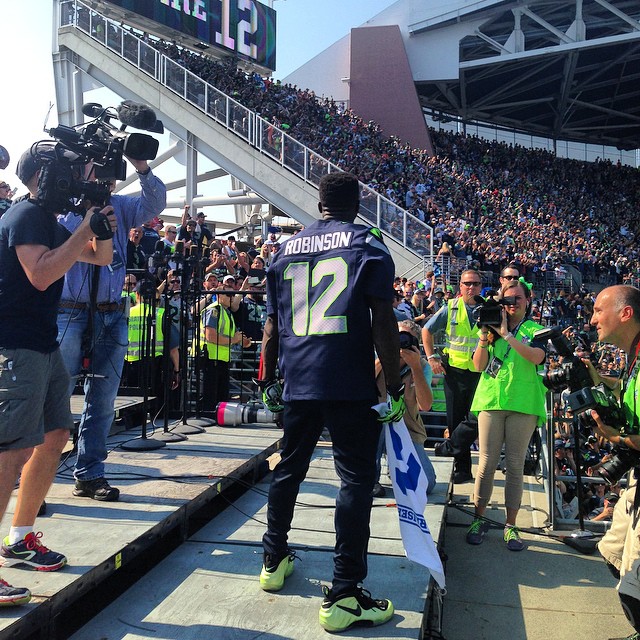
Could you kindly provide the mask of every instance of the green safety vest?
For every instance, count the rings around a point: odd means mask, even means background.
[[[505,340],[500,339],[495,344],[488,347],[489,363],[494,356],[503,361],[495,378],[482,371],[471,406],[471,412],[498,410],[512,411],[524,414],[538,416],[538,425],[546,423],[546,389],[538,372],[542,367],[526,360],[510,348]],[[530,320],[524,320],[514,337],[525,344],[530,344],[535,333],[544,327]]]
[[[143,346],[142,342],[144,323],[146,319],[146,305],[141,303],[131,308],[128,323],[128,337],[129,341],[125,358],[126,362],[132,362],[140,360]],[[163,324],[164,308],[156,308],[155,341],[155,357],[163,355]]]
[[[449,365],[461,369],[475,371],[472,359],[473,355],[478,339],[475,327],[472,327],[467,313],[466,306],[462,298],[447,301],[448,313],[446,331],[448,342],[447,348],[445,350],[449,358]]]
[[[217,332],[220,336],[225,336],[231,339],[236,331],[236,327],[234,319],[229,310],[218,302],[214,302],[205,308],[202,314],[202,319],[200,325],[200,344],[203,354],[210,360],[216,360],[226,362],[230,362],[230,345],[222,345],[206,341],[204,320],[206,312],[209,310],[218,317]]]

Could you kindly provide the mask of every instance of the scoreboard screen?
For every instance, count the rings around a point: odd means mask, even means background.
[[[276,11],[257,0],[105,0],[112,4],[195,38],[207,44],[227,50],[269,69],[275,70],[276,56]]]

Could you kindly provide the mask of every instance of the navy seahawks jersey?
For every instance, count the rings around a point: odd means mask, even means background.
[[[320,220],[284,242],[275,256],[267,274],[267,314],[277,316],[279,336],[279,367],[284,379],[283,399],[288,400],[370,400],[373,405],[377,400],[374,371],[374,350],[368,297],[376,297],[391,301],[393,294],[394,263],[377,231],[363,225],[330,220]]]

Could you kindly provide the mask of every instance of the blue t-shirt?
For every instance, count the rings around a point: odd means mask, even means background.
[[[24,348],[46,353],[52,352],[57,346],[57,312],[64,281],[62,277],[41,292],[31,284],[17,257],[16,247],[22,245],[41,245],[53,249],[63,244],[72,235],[57,222],[55,216],[46,212],[32,201],[23,200],[10,208],[0,220],[0,348]]]
[[[374,348],[368,298],[373,297],[391,301],[393,297],[394,264],[389,252],[383,242],[367,226],[333,220],[320,220],[284,242],[273,258],[267,274],[267,314],[277,316],[279,336],[279,366],[284,379],[283,399],[288,400],[348,400],[377,402],[374,369]]]

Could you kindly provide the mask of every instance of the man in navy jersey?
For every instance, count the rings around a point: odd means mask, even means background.
[[[376,478],[376,451],[382,422],[396,421],[404,414],[404,399],[399,374],[397,322],[392,309],[394,264],[378,230],[354,223],[359,207],[359,186],[357,178],[347,172],[326,175],[321,179],[319,209],[324,218],[287,240],[273,257],[267,276],[267,317],[263,341],[263,366],[260,384],[266,406],[272,411],[283,411],[284,437],[281,460],[275,469],[269,495],[267,531],[263,537],[264,560],[259,582],[265,591],[279,591],[293,570],[294,553],[288,548],[287,541],[300,484],[304,479],[316,444],[325,426],[331,434],[336,469],[341,481],[335,512],[336,543],[334,558],[334,575],[331,589],[325,588],[319,623],[328,631],[341,631],[355,624],[381,625],[394,615],[391,601],[373,599],[359,586],[368,573],[366,560],[373,486]],[[370,408],[377,402],[374,363],[374,345],[388,384],[389,397],[387,414],[380,417]],[[276,378],[277,364],[284,382],[283,390]]]

